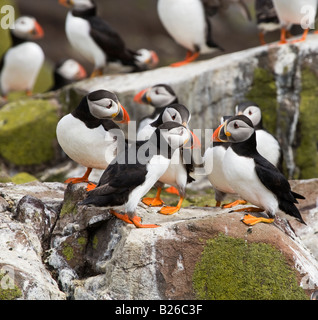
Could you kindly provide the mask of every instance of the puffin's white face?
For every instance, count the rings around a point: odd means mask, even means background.
[[[84,68],[76,61],[72,59],[68,59],[56,70],[58,74],[59,74],[64,78],[70,80],[80,80],[85,78],[86,76],[86,72]]]
[[[137,55],[135,57],[137,66],[149,68],[153,68],[158,64],[159,60],[158,56],[157,55],[154,51],[146,49],[140,49],[137,51]]]
[[[252,122],[254,126],[256,126],[260,123],[262,115],[261,116],[261,111],[259,107],[255,106],[249,106],[243,111],[243,115],[247,116]]]
[[[12,31],[14,35],[22,39],[31,40],[42,38],[44,33],[42,28],[36,20],[35,18],[26,16],[22,16],[15,21],[13,30]]]
[[[169,145],[173,148],[171,149],[176,149],[181,147],[185,145],[191,138],[191,134],[189,130],[183,126],[179,126],[168,130],[165,129],[161,130],[161,134]]]
[[[231,121],[226,121],[223,128],[224,128],[224,132],[227,137],[229,142],[240,142],[248,140],[254,132],[254,128],[244,121],[240,119],[236,119]]]
[[[180,114],[176,109],[167,107],[169,108],[166,108],[162,116],[162,119],[163,123],[170,121],[176,122],[180,124],[182,124],[182,118]]]
[[[156,107],[164,107],[168,105],[173,102],[176,98],[176,96],[170,92],[163,86],[155,86],[150,88],[146,95],[147,95],[147,99],[151,104],[152,105]]]
[[[87,99],[87,100],[90,112],[93,116],[99,119],[109,119],[114,118],[120,113],[121,109],[119,102],[115,102],[113,99],[109,98],[102,98],[98,100],[93,100],[93,101],[88,98]]]

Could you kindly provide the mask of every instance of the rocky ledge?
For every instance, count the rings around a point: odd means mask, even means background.
[[[318,179],[291,181],[295,191],[302,193],[308,198],[299,205],[307,225],[303,226],[294,220],[290,226],[281,218],[271,225],[261,223],[249,228],[240,221],[242,214],[214,207],[185,207],[172,216],[159,215],[156,208],[149,208],[140,203],[138,213],[145,223],[156,223],[161,225],[156,229],[138,229],[114,218],[106,209],[77,205],[85,195],[84,185],[67,185],[60,183],[41,183],[37,181],[21,185],[10,183],[0,184],[0,299],[308,299],[318,286],[318,256],[316,248],[318,227],[316,221],[318,212],[316,194]]]

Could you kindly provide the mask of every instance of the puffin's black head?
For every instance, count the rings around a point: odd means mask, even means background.
[[[249,139],[255,131],[253,125],[252,121],[247,117],[243,115],[239,115],[231,118],[227,120],[214,131],[213,136],[213,142],[229,142],[236,143],[245,141]]]
[[[191,116],[191,115],[189,111],[185,106],[181,104],[176,103],[171,105],[170,105],[164,109],[161,115],[162,115],[162,122],[164,123],[169,121],[173,121],[177,123],[182,124],[185,126],[187,126],[190,120]]]
[[[254,128],[262,128],[262,116],[260,107],[255,102],[251,101],[247,101],[237,105],[235,108],[235,113],[236,115],[240,115],[242,114],[246,116],[252,121]]]
[[[161,108],[169,105],[173,103],[177,103],[178,99],[175,93],[172,88],[168,85],[164,84],[160,84],[153,86],[143,90],[136,94],[134,98],[134,101],[138,103],[142,103],[149,104],[155,107],[156,108]]]
[[[120,103],[116,95],[110,91],[104,90],[98,90],[93,92],[92,92],[86,97],[90,113],[97,119],[112,119],[115,121],[122,123],[128,123],[130,119],[128,113]]]

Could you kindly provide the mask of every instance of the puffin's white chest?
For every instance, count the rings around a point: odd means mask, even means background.
[[[234,193],[233,189],[228,182],[224,174],[223,167],[223,162],[226,151],[225,147],[219,146],[215,146],[212,148],[208,148],[204,155],[204,166],[208,179],[213,186],[215,188],[220,191],[227,193]]]
[[[275,166],[277,167],[279,163],[280,155],[280,147],[278,141],[270,134],[264,130],[256,130],[256,134],[257,150],[260,154]]]
[[[263,185],[256,174],[255,167],[254,159],[246,157],[239,156],[231,149],[233,148],[228,148],[225,155],[223,165],[223,169],[225,176],[227,180],[231,185],[234,191],[239,194],[241,198],[253,204],[270,212],[275,213],[278,207],[278,202],[276,196]]]
[[[169,34],[174,38],[177,43],[191,51],[195,51],[195,45],[200,48],[201,53],[211,51],[206,45],[206,23],[203,5],[200,0],[158,0],[158,15],[163,25]]]
[[[106,65],[106,58],[105,54],[95,42],[90,35],[90,26],[88,22],[84,19],[73,16],[70,11],[67,16],[66,21],[65,29],[67,37],[72,46],[76,50],[88,60],[92,63],[94,63],[96,68],[100,68]]]
[[[11,91],[30,90],[32,89],[42,66],[44,61],[44,55],[43,51],[40,46],[35,43],[31,42],[25,42],[8,50],[5,56],[4,61],[4,65],[3,69],[1,73],[1,86],[4,93]]]
[[[308,18],[310,19],[309,24],[313,24],[314,23],[317,7],[317,0],[273,0],[273,3],[280,21],[283,24],[301,24],[306,22]]]
[[[109,163],[113,160],[116,155],[117,143],[112,133],[104,130],[102,126],[92,129],[87,128],[84,123],[70,114],[68,114],[59,121],[56,132],[58,141],[64,152],[74,161],[84,166],[99,169],[106,169]]]

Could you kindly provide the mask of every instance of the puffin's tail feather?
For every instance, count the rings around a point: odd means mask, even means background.
[[[289,215],[293,216],[294,217],[302,223],[306,225],[306,224],[301,215],[298,209],[294,204],[294,203],[287,201],[281,201],[279,204],[279,208],[284,212]]]
[[[305,197],[295,192],[291,191],[291,192],[295,199],[307,199]]]

